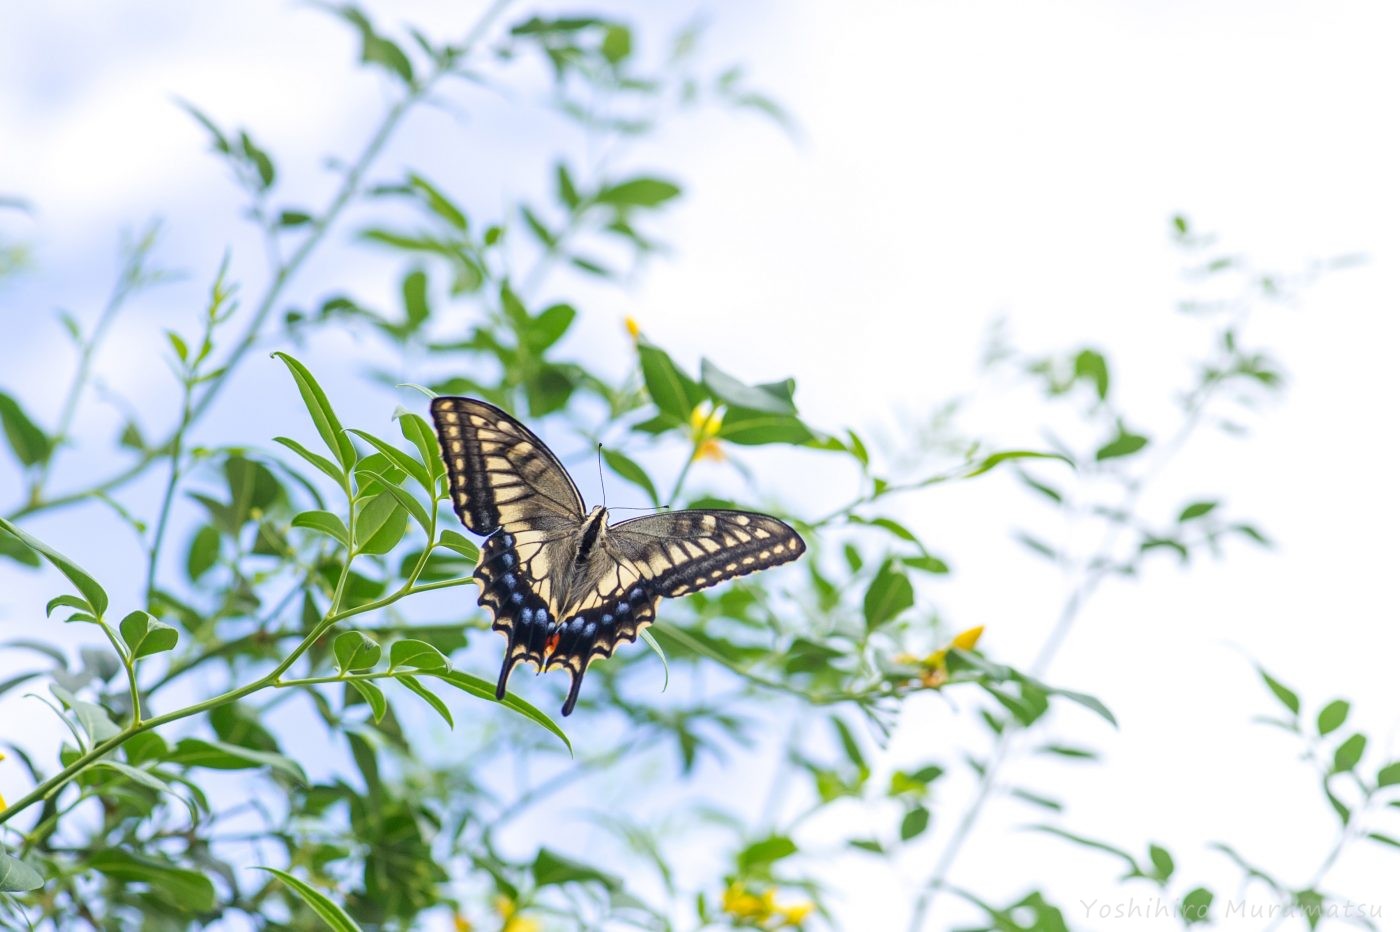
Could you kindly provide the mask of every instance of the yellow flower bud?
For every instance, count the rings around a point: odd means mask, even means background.
[[[624,325],[627,332],[634,343],[640,339],[641,329],[635,318],[628,314],[624,319]]]
[[[954,637],[951,643],[951,647],[966,651],[971,650],[976,646],[984,630],[984,626],[979,625],[968,629],[960,633]]]
[[[453,921],[454,932],[472,932],[473,928],[472,923],[465,917],[459,914],[454,914]]]

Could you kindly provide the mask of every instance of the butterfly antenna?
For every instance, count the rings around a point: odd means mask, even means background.
[[[604,480],[603,465],[602,461],[603,457],[603,445],[601,441],[597,443],[597,463],[600,481],[600,487],[602,491],[603,507],[606,511],[607,506],[606,501],[606,489]]]

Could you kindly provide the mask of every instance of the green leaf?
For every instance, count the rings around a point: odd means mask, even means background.
[[[386,457],[397,467],[415,479],[432,496],[435,491],[435,486],[424,464],[387,442],[366,432],[351,428],[349,432],[361,437]]]
[[[736,864],[740,873],[745,874],[757,869],[766,870],[773,864],[797,853],[798,847],[790,837],[779,835],[772,835],[748,845],[737,854]]]
[[[361,40],[361,62],[379,66],[399,78],[406,84],[412,85],[414,80],[411,62],[397,45],[377,32],[366,15],[354,5],[347,4],[340,6],[325,6],[351,24],[358,30]]]
[[[1388,764],[1380,769],[1377,780],[1378,787],[1387,787],[1395,785],[1400,785],[1400,761],[1396,761]]]
[[[44,877],[24,862],[0,850],[0,893],[24,892],[37,889],[44,885]]]
[[[319,470],[334,480],[341,488],[348,488],[348,477],[347,472],[325,457],[310,451],[297,441],[284,437],[273,437],[274,441],[290,449]]]
[[[177,629],[156,619],[145,611],[136,610],[130,613],[120,622],[119,630],[133,660],[154,654],[171,650],[177,645],[179,634]]]
[[[864,599],[864,613],[867,629],[872,631],[890,621],[914,604],[914,589],[907,575],[897,569],[892,561],[888,560],[881,566],[866,592]]]
[[[1298,696],[1291,690],[1276,680],[1261,668],[1256,667],[1259,674],[1273,694],[1296,716],[1300,708],[1300,702]]]
[[[611,24],[606,29],[600,50],[604,57],[612,64],[616,65],[620,63],[631,54],[632,46],[631,31],[625,26],[618,24]]]
[[[1367,742],[1365,735],[1358,733],[1352,735],[1336,748],[1334,755],[1333,772],[1347,772],[1353,770],[1362,758]]]
[[[291,526],[313,530],[330,537],[348,548],[350,543],[349,531],[340,517],[329,512],[317,510],[297,514],[291,521]]]
[[[1326,735],[1340,727],[1346,720],[1350,707],[1347,701],[1339,699],[1331,702],[1319,712],[1317,720],[1319,735]]]
[[[397,641],[391,645],[389,663],[392,670],[407,668],[432,673],[450,668],[449,660],[435,647],[421,640],[406,639]]]
[[[186,562],[186,570],[190,580],[196,582],[216,564],[219,555],[221,544],[221,537],[218,530],[210,525],[202,525],[195,534],[188,551]]]
[[[468,220],[461,208],[436,186],[419,174],[411,173],[409,177],[409,184],[417,192],[433,213],[440,217],[458,231],[465,233],[468,228]]]
[[[1097,752],[1089,749],[1059,744],[1048,744],[1038,748],[1037,752],[1073,759],[1090,760],[1097,760],[1099,756]]]
[[[726,409],[718,436],[729,442],[746,445],[758,445],[776,443],[796,445],[808,443],[817,439],[815,435],[801,420],[794,416],[767,413],[745,408],[730,407]]]
[[[429,690],[413,675],[406,673],[397,673],[395,678],[399,683],[420,697],[444,719],[450,727],[455,727],[452,715],[446,704],[437,696]]]
[[[257,176],[258,185],[261,190],[266,190],[271,187],[275,179],[275,167],[269,155],[264,150],[257,146],[246,132],[239,132],[239,144],[243,160],[254,169]]]
[[[1149,844],[1149,857],[1154,868],[1157,878],[1164,883],[1169,880],[1175,869],[1174,861],[1169,852],[1165,849],[1155,844]]]
[[[649,497],[653,505],[659,506],[660,502],[658,491],[649,476],[641,466],[619,451],[603,448],[602,455],[608,465],[616,474],[642,489]]]
[[[665,652],[650,631],[645,628],[641,628],[638,632],[641,638],[653,651],[659,658],[663,665],[663,675],[664,673],[662,692],[665,692],[669,685],[669,666]]]
[[[639,340],[637,346],[644,383],[652,400],[663,413],[683,423],[688,422],[693,408],[705,397],[701,387],[681,371],[663,350],[643,340]]]
[[[383,719],[388,710],[387,700],[382,690],[375,684],[365,680],[350,679],[345,681],[346,685],[354,689],[366,702],[370,707],[373,721],[377,723]]]
[[[306,367],[290,355],[279,351],[271,354],[285,363],[292,374],[305,405],[321,438],[343,468],[348,469],[354,465],[356,457],[352,443],[346,435],[324,392]]]
[[[500,703],[516,712],[532,720],[559,738],[572,753],[572,745],[564,731],[547,715],[537,708],[512,694],[508,694]],[[458,671],[447,671],[432,674],[452,685],[480,699],[495,702],[495,684],[474,676]]]
[[[1209,921],[1209,912],[1215,895],[1209,890],[1203,887],[1197,887],[1186,893],[1181,902],[1181,916],[1186,925],[1191,925]]]
[[[647,177],[639,177],[619,184],[605,187],[594,196],[594,200],[598,203],[624,207],[656,207],[678,196],[682,189],[674,183],[662,179]]]
[[[174,905],[190,912],[205,912],[213,909],[215,901],[215,889],[211,880],[202,872],[179,867],[164,859],[114,848],[99,848],[88,855],[85,866],[115,880],[126,883],[135,882],[148,884],[153,892]]]
[[[1101,462],[1105,460],[1133,455],[1145,448],[1149,442],[1149,437],[1128,432],[1120,425],[1118,435],[1111,441],[1100,448],[1095,455],[1096,460]]]
[[[439,545],[449,549],[474,563],[479,557],[479,547],[474,543],[458,532],[450,530],[443,530],[439,537]]]
[[[571,305],[561,303],[547,307],[531,320],[525,335],[527,344],[535,353],[542,354],[562,338],[576,318],[577,312]]]
[[[1008,450],[991,454],[984,458],[969,472],[964,474],[963,478],[973,478],[984,474],[994,469],[1002,463],[1026,459],[1052,459],[1061,461],[1069,465],[1073,468],[1075,464],[1071,458],[1059,453],[1028,450]]]
[[[1075,691],[1045,686],[1041,686],[1048,694],[1064,698],[1083,706],[1094,712],[1116,728],[1118,724],[1116,718],[1103,702],[1092,695]]]
[[[1219,505],[1219,501],[1199,501],[1186,506],[1179,515],[1178,522],[1183,523],[1206,516],[1216,509]]]
[[[733,407],[744,408],[764,413],[795,416],[796,408],[788,395],[770,388],[750,386],[724,372],[707,359],[702,359],[700,372],[702,384],[718,399]]]
[[[378,662],[382,653],[382,647],[369,635],[359,630],[349,630],[338,635],[333,643],[333,652],[339,673],[372,669]]]
[[[445,465],[439,447],[435,432],[425,419],[418,415],[405,411],[396,415],[402,435],[417,448],[421,461],[435,484],[429,494],[437,496],[437,484],[445,474]]]
[[[335,932],[360,932],[360,927],[341,907],[324,894],[309,884],[282,870],[264,866],[254,868],[273,874],[293,890],[304,903]]]
[[[218,770],[238,770],[268,768],[285,775],[302,785],[307,782],[301,767],[295,762],[280,754],[254,750],[223,742],[192,738],[185,738],[178,742],[167,758],[169,762],[187,766]]]
[[[84,611],[90,610],[88,601],[78,596],[65,594],[54,597],[46,604],[46,617],[51,617],[55,608],[62,607],[68,607]],[[62,665],[66,662],[61,652],[56,658],[57,662]]]
[[[617,877],[604,873],[589,865],[568,858],[542,847],[538,852],[530,870],[535,883],[539,887],[575,882],[596,882],[611,890],[621,889],[622,883]]]
[[[98,617],[104,614],[109,604],[106,592],[91,576],[66,557],[51,548],[4,518],[0,518],[0,527],[46,559],[66,577],[70,580],[87,601],[87,607]]]
[[[1368,838],[1391,847],[1400,848],[1400,839],[1377,832],[1372,832],[1367,834]]]
[[[93,769],[108,769],[120,774],[133,782],[158,792],[176,795],[172,787],[168,784],[147,771],[118,761],[106,760],[100,760],[93,765]]]
[[[1106,843],[1071,833],[1050,825],[1041,824],[1029,826],[1030,830],[1052,835],[1060,838],[1082,847],[1107,853],[1116,856],[1124,861],[1131,876],[1142,876],[1142,872],[1138,866],[1135,858],[1126,851]]]
[[[52,453],[52,441],[29,417],[16,399],[0,391],[0,424],[18,461],[24,466],[31,466],[45,462]]]
[[[381,555],[388,553],[401,541],[407,529],[408,512],[393,493],[386,488],[375,495],[361,506],[355,524],[355,548],[358,553]]]
[[[905,814],[901,822],[900,831],[900,837],[902,841],[908,841],[923,833],[928,827],[930,820],[930,813],[928,809],[922,806],[917,806]]]
[[[1109,373],[1107,361],[1100,352],[1090,349],[1084,349],[1079,352],[1075,358],[1074,367],[1075,378],[1084,380],[1093,384],[1098,397],[1102,400],[1106,399],[1109,391]]]

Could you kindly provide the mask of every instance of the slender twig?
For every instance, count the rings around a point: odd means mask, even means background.
[[[77,366],[61,406],[59,418],[54,430],[50,455],[43,460],[32,481],[27,496],[29,504],[43,501],[43,489],[49,477],[59,449],[67,440],[80,398],[90,379],[95,355],[115,317],[129,298],[152,280],[145,272],[145,261],[154,245],[159,225],[153,222],[144,234],[136,239],[129,249],[115,285],[90,335],[81,341]]]

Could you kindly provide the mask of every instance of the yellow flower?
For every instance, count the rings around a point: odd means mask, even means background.
[[[779,915],[782,920],[782,925],[797,927],[801,927],[807,917],[813,912],[815,907],[811,901],[802,901],[779,909]]]
[[[501,932],[539,932],[540,924],[535,920],[516,915],[506,920]]]
[[[944,647],[933,652],[917,663],[923,670],[917,682],[927,688],[939,688],[948,681],[947,656],[950,649],[972,650],[978,642],[984,630],[984,626],[975,626],[959,633]],[[910,655],[902,654],[894,659],[901,664]]]
[[[736,881],[727,888],[723,896],[722,905],[724,911],[737,919],[762,920],[772,915],[774,891],[770,889],[760,897],[748,891],[744,884]]]
[[[626,315],[624,319],[624,325],[627,332],[634,343],[640,339],[641,329],[635,318],[630,315]]]
[[[454,914],[453,921],[454,932],[472,932],[473,928],[472,923],[465,917],[459,914]]]
[[[719,432],[723,422],[723,412],[719,407],[713,406],[708,402],[701,402],[693,408],[690,418],[690,424],[693,436],[700,439],[716,436]]]
[[[709,459],[718,462],[722,462],[725,458],[725,454],[723,449],[717,440],[711,438],[703,441],[696,449],[693,455],[693,460]]]

